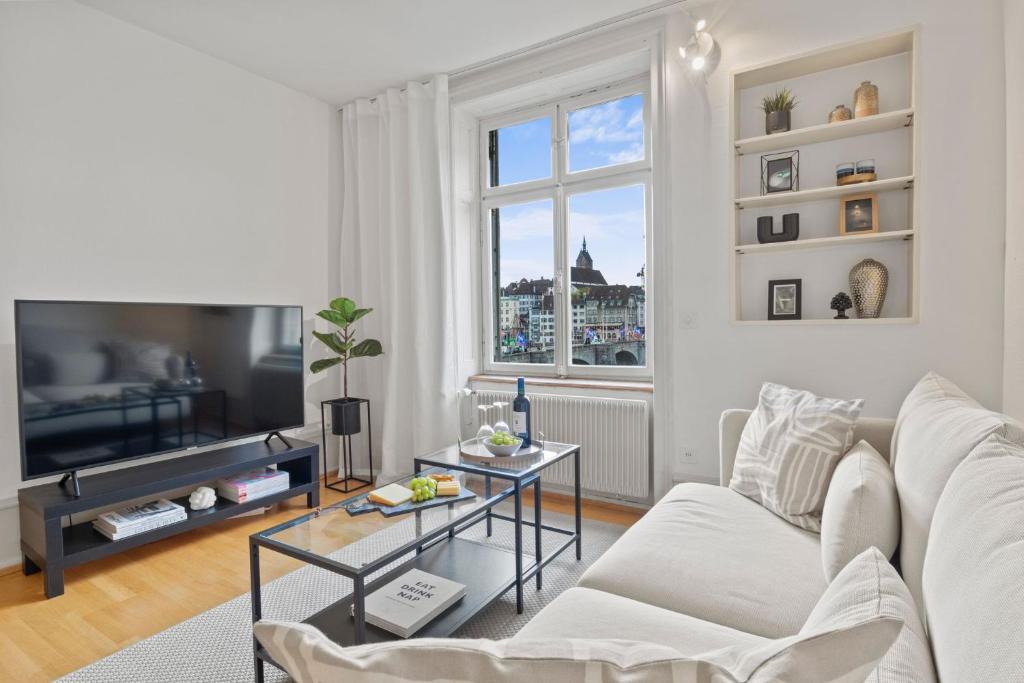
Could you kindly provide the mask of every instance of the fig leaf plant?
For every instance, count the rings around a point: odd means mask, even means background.
[[[335,325],[338,331],[324,333],[313,330],[313,335],[337,355],[314,361],[310,366],[310,372],[318,373],[340,364],[343,371],[343,396],[348,399],[348,362],[354,358],[379,356],[383,354],[382,343],[375,339],[356,340],[352,328],[353,324],[371,312],[373,308],[358,308],[355,302],[345,297],[340,297],[330,301],[328,309],[318,311],[317,316]]]

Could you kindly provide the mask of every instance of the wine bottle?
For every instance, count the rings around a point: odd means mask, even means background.
[[[513,434],[523,440],[520,448],[528,448],[531,444],[531,429],[530,402],[525,393],[525,379],[521,377],[517,381],[517,395],[513,401],[512,426]]]

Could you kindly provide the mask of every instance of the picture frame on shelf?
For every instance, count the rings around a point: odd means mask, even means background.
[[[768,281],[768,320],[800,320],[802,316],[802,279],[780,279]]]
[[[784,152],[762,155],[761,160],[761,195],[783,192],[794,192],[799,190],[799,150],[793,150]]]
[[[839,205],[839,234],[843,236],[857,234],[867,234],[879,232],[878,215],[878,198],[876,193],[861,193],[841,197]]]

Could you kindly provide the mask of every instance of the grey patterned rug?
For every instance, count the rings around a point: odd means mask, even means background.
[[[250,598],[246,593],[70,674],[59,680],[71,683],[216,683],[229,682],[250,683],[253,679]],[[461,628],[456,637],[498,639],[512,636],[545,605],[562,592],[575,584],[585,569],[604,553],[624,531],[624,527],[583,519],[583,560],[577,563],[572,547],[544,568],[544,588],[538,592],[531,581],[524,588],[524,614],[516,614],[514,589]],[[302,620],[351,592],[351,580],[315,567],[307,566],[268,583],[263,590],[264,617],[282,620]],[[338,559],[366,558],[378,556],[377,548],[389,539],[381,534],[408,534],[409,519],[354,543],[333,554]],[[496,520],[492,537],[486,538],[483,523],[463,532],[460,537],[493,544],[511,550],[514,546],[512,524]],[[543,522],[565,528],[572,528],[572,517],[546,512]],[[545,531],[542,537],[543,547],[551,548],[564,541],[564,537]],[[533,555],[533,532],[524,528],[524,553]],[[267,681],[283,681],[288,679],[273,667],[267,666]]]

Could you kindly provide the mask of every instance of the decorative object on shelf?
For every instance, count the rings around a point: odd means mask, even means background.
[[[837,185],[842,185],[845,178],[854,175],[856,166],[853,162],[843,162],[836,165],[836,181]]]
[[[801,320],[802,279],[797,279],[769,280],[768,320]]]
[[[863,193],[854,195],[848,195],[840,198],[839,219],[839,235],[878,233],[878,210],[876,193]]]
[[[850,319],[846,314],[846,310],[850,309],[853,305],[849,295],[845,292],[839,292],[831,299],[830,306],[831,310],[837,311],[836,319]]]
[[[869,182],[877,180],[874,159],[866,159],[855,163],[851,162],[844,162],[836,166],[836,181],[837,185],[842,186],[865,182]]]
[[[867,258],[855,265],[849,273],[849,283],[855,310],[859,318],[879,318],[886,297],[888,281],[888,270],[883,264],[871,258]]]
[[[841,104],[836,106],[834,110],[831,111],[828,118],[828,122],[832,123],[844,121],[852,119],[853,115],[850,109],[843,104]]]
[[[775,231],[772,216],[760,216],[757,220],[757,238],[759,243],[773,243],[797,240],[799,235],[799,213],[791,213],[783,215],[782,220],[782,230],[778,232]]]
[[[761,156],[761,195],[780,192],[799,191],[799,151],[794,150]]]
[[[201,510],[210,508],[215,504],[217,496],[213,488],[206,486],[200,486],[189,495],[189,505],[192,510]]]
[[[854,96],[854,112],[855,118],[860,118],[875,115],[879,113],[878,91],[878,87],[869,81],[863,81],[860,86],[856,89]]]
[[[790,131],[791,127],[791,112],[798,103],[788,88],[783,88],[763,98],[761,108],[765,115],[765,131],[767,135]]]
[[[349,361],[354,358],[379,356],[383,353],[381,342],[375,339],[367,339],[357,342],[351,329],[352,324],[371,312],[371,308],[360,309],[351,299],[341,297],[330,301],[330,308],[319,311],[316,315],[340,328],[340,332],[325,333],[314,331],[313,335],[338,356],[314,361],[310,366],[311,372],[318,373],[340,363],[343,367],[343,398],[331,401],[332,421],[332,432],[336,435],[349,437],[361,431],[360,418],[360,404],[362,399],[350,398],[348,394],[347,367]]]
[[[873,159],[858,160],[855,165],[856,169],[856,174],[875,174],[875,160]]]

